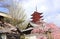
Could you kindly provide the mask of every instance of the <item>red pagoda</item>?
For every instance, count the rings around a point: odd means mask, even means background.
[[[40,13],[36,11],[30,16],[34,16],[30,19],[32,19],[32,22],[37,23],[35,22],[40,21],[40,19],[44,16],[40,16],[43,14],[41,13]]]

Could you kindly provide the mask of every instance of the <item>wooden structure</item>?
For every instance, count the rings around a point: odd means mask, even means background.
[[[4,18],[7,17],[9,18],[9,16],[3,13],[0,13],[0,39],[20,39],[20,33],[18,32],[16,27],[6,22],[4,22]]]
[[[30,33],[33,28],[29,28],[32,27],[33,27],[30,23],[28,24],[25,30],[20,30],[19,28],[12,25],[6,22],[4,22],[4,18],[6,17],[11,18],[13,18],[3,13],[0,13],[0,39],[20,39],[20,36],[26,34],[30,34]]]
[[[33,27],[29,22],[26,28],[27,29],[31,27]]]
[[[31,34],[32,29],[33,31],[33,27],[29,22],[26,28],[22,33],[27,34]]]
[[[43,14],[36,11],[30,16],[32,16],[31,20],[32,18],[32,22],[34,22],[34,23],[40,20],[43,16],[40,16]]]

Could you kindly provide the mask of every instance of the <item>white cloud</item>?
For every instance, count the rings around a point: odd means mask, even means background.
[[[48,16],[46,17],[44,21],[49,22],[53,22],[58,26],[60,26],[60,14],[55,15],[53,16],[54,15]]]
[[[57,14],[54,19],[53,22],[54,20],[55,24],[58,24],[56,25],[60,26],[60,14]]]
[[[30,17],[30,16],[33,12],[35,10],[36,4],[37,6],[38,12],[43,12],[44,18],[45,20],[43,21],[50,22],[54,22],[58,25],[60,25],[59,22],[60,24],[59,20],[60,22],[60,13],[59,15],[58,10],[60,10],[60,0],[31,0],[23,2],[23,6],[25,9],[25,10],[29,17]]]
[[[54,6],[56,8],[60,8],[60,0],[53,0]]]
[[[37,8],[38,12],[43,12],[44,18],[45,20],[43,21],[50,22],[54,22],[58,25],[60,25],[60,21],[59,23],[60,19],[60,12],[59,14],[60,10],[60,0],[21,0],[22,5],[23,3],[23,8],[24,8],[26,13],[27,13],[28,18],[30,18],[30,16],[35,10],[37,4]],[[6,2],[8,3],[9,2],[10,4],[10,1]],[[6,8],[4,11],[6,12]],[[1,5],[1,4],[0,3],[0,5]],[[2,9],[1,8],[1,10],[2,10]]]
[[[40,9],[40,12],[44,12],[48,10],[48,8],[47,7],[42,5],[39,9]]]

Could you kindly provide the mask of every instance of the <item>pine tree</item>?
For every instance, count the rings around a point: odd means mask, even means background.
[[[8,19],[8,22],[15,26],[18,26],[23,28],[23,26],[27,25],[22,23],[27,23],[25,22],[26,16],[26,12],[25,14],[23,7],[22,9],[22,5],[19,0],[6,0],[12,2],[8,4],[9,3],[2,3],[2,6],[0,6],[1,7],[7,8],[9,11],[10,12],[6,14],[8,14],[13,18],[11,19],[6,18],[6,22]],[[1,2],[3,2],[7,1],[5,0],[3,1]]]

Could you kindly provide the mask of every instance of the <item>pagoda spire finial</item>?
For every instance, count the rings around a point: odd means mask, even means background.
[[[36,7],[36,12],[37,10],[37,5]]]

